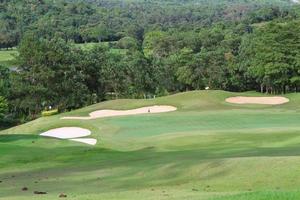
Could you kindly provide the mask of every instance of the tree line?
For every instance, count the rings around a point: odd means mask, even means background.
[[[263,1],[244,3],[248,1],[213,1],[209,8],[205,6],[193,6],[194,0],[184,3],[178,0],[174,1],[90,1],[86,3],[81,1],[59,2],[52,5],[47,1],[32,1],[27,5],[23,5],[22,1],[15,0],[11,1],[2,1],[0,8],[6,11],[0,15],[0,19],[11,19],[11,27],[7,27],[9,21],[4,20],[6,34],[15,37],[18,51],[16,59],[17,65],[10,68],[0,67],[0,124],[6,125],[24,122],[38,117],[42,111],[50,108],[56,108],[61,112],[78,108],[112,98],[144,98],[191,90],[198,90],[207,88],[234,91],[255,90],[274,94],[299,91],[300,85],[300,36],[297,31],[300,27],[298,7],[291,7],[284,1],[278,1],[273,5]],[[22,15],[9,13],[22,8],[17,6],[29,6],[32,12],[18,12]],[[154,10],[160,6],[151,17],[148,12],[143,18],[138,11]],[[94,42],[90,48],[83,48],[75,43]],[[196,16],[204,9],[209,15]],[[6,48],[4,41],[0,39],[1,46]],[[107,45],[103,41],[109,41],[111,45]]]
[[[177,0],[164,1],[158,0],[57,0],[2,0],[0,3],[0,48],[8,48],[16,46],[21,40],[24,34],[28,31],[35,31],[39,37],[52,38],[56,35],[60,35],[64,40],[72,40],[78,43],[108,41],[116,41],[126,36],[134,37],[141,42],[143,39],[144,33],[155,30],[165,31],[170,29],[179,30],[192,30],[207,27],[217,22],[237,22],[245,20],[251,23],[256,23],[271,20],[289,15],[291,16],[296,14],[291,4],[286,0],[256,0],[252,1],[244,0],[189,0],[187,1]]]

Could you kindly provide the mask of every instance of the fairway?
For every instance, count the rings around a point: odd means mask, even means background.
[[[96,104],[71,112],[43,118],[0,132],[0,200],[58,199],[60,194],[66,194],[68,199],[120,199],[129,200],[140,199],[151,200],[164,199],[179,200],[183,199],[198,200],[294,200],[300,199],[300,100],[300,94],[283,95],[290,101],[280,105],[236,104],[227,103],[225,99],[236,96],[259,97],[271,97],[256,92],[234,93],[216,90],[187,92],[149,100],[120,99]],[[130,110],[153,105],[168,105],[178,108],[172,112],[109,117],[105,118],[66,120],[60,119],[64,117],[87,116],[91,113],[100,110]],[[98,141],[95,147],[74,141],[43,137],[38,134],[61,127],[79,127],[92,131],[89,137]],[[47,193],[38,195],[34,191]]]

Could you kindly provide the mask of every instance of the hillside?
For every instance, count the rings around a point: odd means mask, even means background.
[[[300,122],[300,5],[298,0],[0,0],[0,200],[46,200],[61,199],[84,200],[271,200],[300,200]]]
[[[39,199],[55,199],[62,193],[73,199],[200,199],[218,200],[237,199],[250,200],[254,199],[293,200],[299,199],[300,174],[298,168],[300,163],[299,154],[300,150],[299,125],[300,98],[299,94],[293,94],[285,95],[291,102],[281,105],[239,105],[226,103],[225,98],[235,96],[266,96],[255,92],[235,93],[220,91],[194,91],[148,100],[134,100],[124,99],[104,102],[59,115],[41,118],[25,124],[0,132],[0,180],[1,188],[0,199],[6,200],[15,199],[25,200],[34,198],[33,191],[44,191],[48,194],[38,196]],[[171,105],[178,108],[175,112],[104,118],[89,120],[61,120],[62,116],[86,116],[90,112],[102,109],[130,109],[142,107],[149,105]],[[75,126],[85,128],[93,131],[91,137],[98,139],[97,145],[91,146],[66,140],[61,140],[42,137],[38,135],[47,130],[67,126]],[[22,187],[27,187],[28,191],[22,191]]]
[[[135,98],[139,99],[164,96],[186,91],[210,89],[236,92],[253,91],[275,94],[299,92],[300,87],[300,45],[300,36],[298,32],[300,25],[300,6],[288,0],[257,0],[253,1],[243,0],[170,0],[166,1],[152,0],[143,1],[139,0],[85,0],[49,0],[45,1],[35,0],[15,0],[0,2],[0,130],[33,120],[41,116],[44,111],[54,110],[63,113],[107,100],[119,98]]]

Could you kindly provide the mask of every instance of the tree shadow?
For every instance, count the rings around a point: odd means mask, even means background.
[[[118,151],[99,147],[81,146],[74,145],[66,146],[61,145],[54,147],[49,144],[50,148],[42,145],[30,145],[24,146],[12,143],[9,150],[6,151],[6,161],[4,168],[0,167],[0,179],[10,179],[13,175],[16,182],[25,178],[31,180],[42,179],[46,177],[54,178],[59,177],[62,181],[51,181],[47,180],[38,182],[42,186],[54,190],[58,190],[57,184],[62,184],[75,187],[82,185],[83,178],[73,179],[68,178],[74,176],[81,176],[86,173],[92,173],[96,176],[84,179],[88,185],[98,184],[97,176],[101,176],[103,182],[109,185],[112,190],[121,190],[139,188],[143,188],[151,186],[176,185],[178,182],[183,183],[198,181],[199,177],[203,180],[208,181],[216,178],[223,177],[232,172],[232,168],[222,168],[226,159],[239,158],[287,156],[300,156],[300,146],[272,147],[267,148],[253,147],[212,147],[189,150],[171,151],[159,151],[154,147],[148,147],[133,151]],[[7,143],[22,140],[32,140],[39,139],[41,136],[33,135],[0,135],[0,143]],[[200,166],[202,170],[195,177],[191,176],[186,176],[186,172]],[[10,171],[9,167],[14,165],[25,168],[18,172]],[[38,168],[30,168],[31,164],[41,166]],[[12,197],[16,191],[9,189]],[[207,171],[210,173],[202,173]]]
[[[16,134],[12,135],[0,135],[0,143],[6,143],[13,142],[21,140],[35,140],[39,138],[41,136],[36,135],[32,135],[20,134]]]

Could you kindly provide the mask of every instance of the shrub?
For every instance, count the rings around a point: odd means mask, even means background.
[[[58,114],[58,109],[54,109],[56,110],[44,111],[42,112],[42,116],[45,117],[54,115]]]
[[[0,96],[0,119],[2,119],[5,115],[8,110],[8,106],[7,102],[4,97]]]

